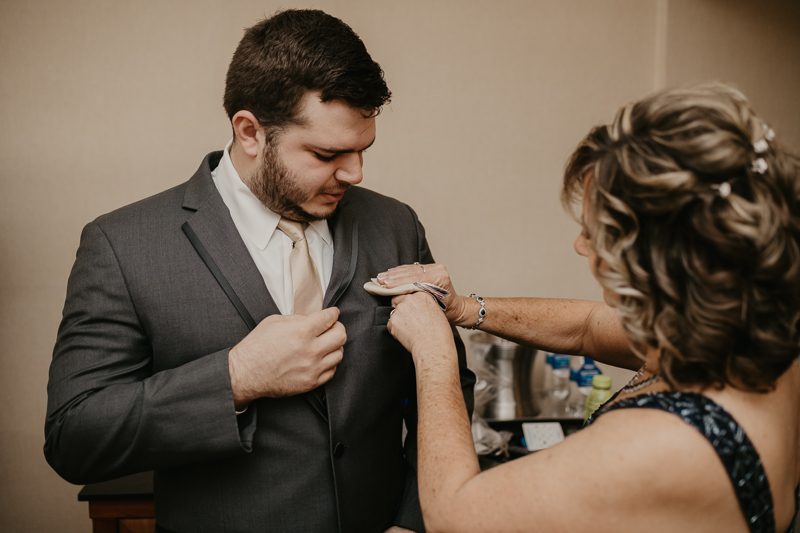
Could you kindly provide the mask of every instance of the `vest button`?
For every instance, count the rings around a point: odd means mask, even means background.
[[[339,442],[334,446],[333,453],[334,457],[339,458],[343,455],[345,450],[345,446],[340,442]]]

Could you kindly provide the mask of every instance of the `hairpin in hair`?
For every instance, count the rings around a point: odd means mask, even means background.
[[[768,169],[768,164],[764,158],[759,158],[754,160],[751,166],[752,171],[763,175]]]
[[[767,152],[769,148],[769,144],[775,137],[775,132],[765,124],[763,125],[764,133],[764,138],[760,139],[753,144],[753,147],[756,154],[763,154]],[[768,165],[766,161],[763,157],[759,157],[751,164],[751,170],[756,173],[763,174],[768,170]]]
[[[731,194],[732,190],[731,186],[729,182],[726,181],[719,184],[712,184],[710,188],[715,189],[721,198],[727,198]]]

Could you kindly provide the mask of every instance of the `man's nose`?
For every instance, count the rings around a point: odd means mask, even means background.
[[[338,181],[345,182],[352,185],[355,185],[361,182],[363,178],[362,169],[363,158],[361,152],[355,152],[347,154],[343,154],[338,158],[340,163],[339,167],[335,171],[334,176]]]

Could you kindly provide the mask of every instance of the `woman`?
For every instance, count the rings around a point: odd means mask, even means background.
[[[795,517],[800,476],[800,313],[800,162],[782,150],[740,92],[717,84],[663,92],[621,109],[612,124],[594,129],[574,152],[564,174],[564,204],[583,196],[582,227],[574,245],[604,289],[605,303],[531,299],[480,299],[457,295],[441,265],[405,265],[380,274],[380,281],[389,288],[421,280],[449,289],[446,315],[424,292],[396,297],[388,330],[413,354],[418,378],[420,499],[428,531],[681,531],[788,531]],[[459,386],[456,354],[448,321],[546,350],[587,355],[611,364],[641,369],[635,379],[591,418],[586,427],[554,447],[480,473]]]

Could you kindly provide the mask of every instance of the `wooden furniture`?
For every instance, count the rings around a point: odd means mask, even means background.
[[[78,494],[78,500],[89,502],[89,515],[92,520],[94,533],[153,533],[155,529],[155,515],[153,493],[153,472],[144,472],[105,482],[86,485]]]

